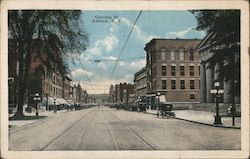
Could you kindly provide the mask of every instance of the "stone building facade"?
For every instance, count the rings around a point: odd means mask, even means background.
[[[148,43],[147,43],[144,49],[146,52],[146,58],[147,80],[147,95],[151,104],[155,103],[155,96],[158,91],[161,95],[165,95],[167,102],[200,102],[200,73],[199,54],[195,50],[196,46],[200,43],[201,40],[195,39],[153,39]]]
[[[233,96],[233,92],[231,91],[239,92],[241,91],[238,91],[232,90],[232,83],[230,82],[225,81],[223,77],[219,74],[220,70],[224,70],[224,66],[227,62],[225,59],[218,63],[209,62],[208,59],[215,54],[210,51],[213,50],[217,50],[221,47],[223,47],[221,44],[219,47],[219,45],[215,43],[213,39],[215,35],[216,34],[210,33],[203,39],[197,47],[197,51],[199,52],[200,56],[200,67],[201,77],[200,75],[201,83],[201,103],[215,103],[214,98],[212,94],[210,92],[211,89],[213,89],[214,82],[216,81],[220,82],[221,86],[224,90],[224,92],[223,97],[221,102],[226,103],[232,103]],[[240,103],[240,94],[236,92],[235,97],[235,103]]]

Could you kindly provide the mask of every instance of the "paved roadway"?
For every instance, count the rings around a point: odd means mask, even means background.
[[[58,114],[52,118],[49,118],[32,124],[17,128],[11,129],[9,133],[9,150],[35,150],[37,151],[66,150],[78,151],[79,150],[240,150],[240,130],[236,129],[220,128],[197,124],[175,119],[162,119],[150,114],[113,109],[103,106],[98,106],[87,109]]]

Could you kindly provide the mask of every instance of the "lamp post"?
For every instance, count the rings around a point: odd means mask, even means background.
[[[220,125],[222,124],[221,121],[221,117],[219,113],[219,99],[224,92],[224,90],[222,89],[220,89],[220,84],[219,82],[215,82],[214,84],[214,88],[215,89],[211,90],[210,91],[211,94],[215,95],[216,99],[216,112],[214,124]]]
[[[139,95],[138,100],[137,107],[137,111],[141,110],[140,109],[140,105],[141,97]]]
[[[159,98],[160,94],[161,96],[160,92],[158,92],[156,93],[157,99],[157,109],[156,107],[157,111],[157,117],[159,117],[159,102],[160,104]]]
[[[39,116],[38,107],[38,102],[42,99],[39,97],[39,93],[36,93],[34,98],[32,99],[35,101],[36,105],[36,116]]]
[[[56,103],[56,99],[55,95],[53,99],[54,101],[54,107],[53,108],[55,114],[57,112]]]

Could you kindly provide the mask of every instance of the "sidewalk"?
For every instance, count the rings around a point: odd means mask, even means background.
[[[50,118],[52,118],[61,113],[70,112],[72,111],[62,110],[58,110],[57,113],[55,113],[52,111],[39,111],[39,116],[47,116],[44,118],[42,118],[34,120],[9,120],[9,125],[11,125],[11,128],[15,128],[23,126],[29,124],[43,120]],[[30,113],[24,112],[25,117],[26,116],[35,116],[35,112],[34,111]],[[11,114],[11,115],[8,116],[10,117],[14,115],[15,114]]]
[[[234,128],[238,128],[238,130],[241,126],[241,118],[239,117],[235,117],[235,126],[232,126],[232,117],[221,117],[222,123],[224,125],[214,125],[214,113],[212,112],[201,111],[189,110],[174,110],[174,111],[176,115],[175,119],[183,120],[196,123],[213,126],[219,127]],[[147,110],[147,114],[148,113],[156,115],[157,113],[157,111],[155,110]]]

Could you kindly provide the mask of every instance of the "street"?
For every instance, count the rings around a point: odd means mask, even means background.
[[[9,149],[16,151],[22,150],[45,151],[68,150],[72,151],[89,150],[241,150],[241,130],[237,129],[221,128],[197,124],[171,118],[167,119],[158,118],[154,115],[140,112],[135,112],[122,110],[118,110],[101,105],[87,109],[58,114],[55,116],[22,127],[14,128],[9,130]]]

